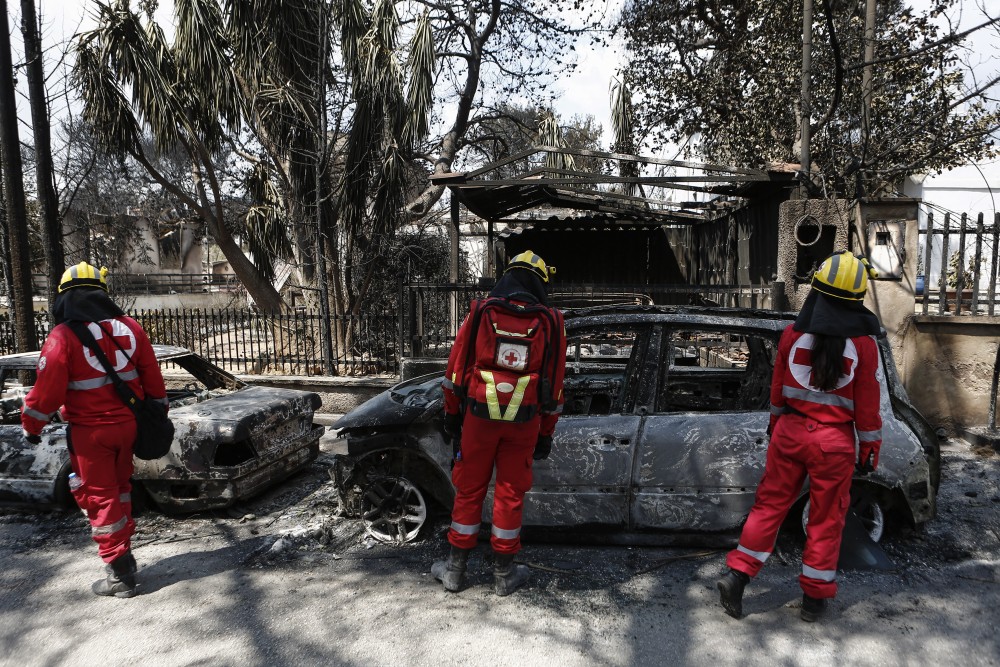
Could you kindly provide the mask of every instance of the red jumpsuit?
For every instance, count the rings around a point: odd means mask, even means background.
[[[64,323],[52,329],[42,348],[37,368],[37,382],[23,401],[22,424],[27,432],[38,435],[62,405],[62,417],[68,424],[68,441],[72,468],[82,481],[82,486],[73,493],[77,503],[87,514],[102,559],[109,563],[129,551],[134,527],[131,498],[132,453],[136,430],[134,414],[122,401],[100,362]],[[167,403],[165,385],[149,340],[139,324],[128,316],[87,324],[98,344],[120,376],[141,399],[147,395]],[[131,360],[108,338],[112,334]]]
[[[496,471],[491,541],[494,552],[515,555],[519,550],[524,495],[532,486],[533,451],[540,435],[551,437],[562,409],[566,343],[562,314],[557,309],[547,308],[518,314],[496,309],[479,310],[484,303],[476,301],[459,331],[450,355],[444,386],[446,414],[455,415],[465,411],[461,441],[461,455],[454,466],[452,479],[456,492],[448,538],[453,546],[464,549],[474,548],[478,537],[484,502],[495,467]],[[547,397],[539,390],[544,382],[550,389]],[[475,327],[471,321],[478,312],[480,322]]]
[[[756,493],[756,499],[742,532],[738,547],[727,555],[727,566],[751,576],[757,574],[772,551],[778,531],[792,503],[797,499],[807,475],[809,479],[810,508],[800,584],[805,594],[814,598],[831,598],[837,593],[836,575],[841,536],[850,500],[850,489],[855,461],[855,430],[862,448],[871,447],[876,453],[881,443],[880,386],[878,379],[878,348],[873,336],[847,338],[844,354],[844,370],[837,387],[829,392],[812,387],[811,351],[813,335],[796,331],[789,325],[780,339],[771,390],[771,435],[764,474]]]

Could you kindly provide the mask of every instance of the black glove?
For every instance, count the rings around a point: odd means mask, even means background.
[[[443,430],[445,435],[451,442],[453,454],[452,463],[460,458],[462,426],[463,421],[461,414],[450,414],[446,413],[444,417]]]
[[[856,470],[859,475],[866,475],[874,471],[878,464],[878,449],[868,446],[861,446],[859,453],[859,458],[856,464]]]
[[[41,441],[41,435],[32,434],[23,429],[23,436],[26,442],[33,445],[38,445]]]
[[[533,455],[533,460],[542,460],[547,458],[551,452],[552,442],[552,436],[545,436],[539,435],[536,444]]]

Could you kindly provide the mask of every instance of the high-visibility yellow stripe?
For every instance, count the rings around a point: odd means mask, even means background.
[[[524,337],[528,337],[532,334],[533,330],[532,328],[529,328],[527,332],[525,333],[510,332],[499,329],[497,325],[493,324],[496,334],[501,335],[524,338]]]
[[[486,385],[486,401],[489,413],[490,419],[498,421],[513,421],[523,400],[528,385],[530,381],[530,375],[521,376],[518,380],[510,401],[505,411],[501,411],[494,377],[492,372],[481,369],[481,375]]]

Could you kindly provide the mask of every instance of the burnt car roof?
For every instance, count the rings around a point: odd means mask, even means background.
[[[737,328],[767,329],[780,332],[799,316],[796,312],[734,307],[709,306],[624,304],[620,305],[605,305],[567,309],[563,311],[565,321],[568,327],[581,327],[590,324],[605,324],[610,320],[623,323],[632,322],[643,323],[666,322],[696,325],[707,325]],[[885,329],[880,329],[880,336],[885,336]]]

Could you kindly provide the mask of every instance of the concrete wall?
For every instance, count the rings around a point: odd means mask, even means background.
[[[871,256],[873,248],[869,246],[869,229],[879,221],[900,221],[898,256],[902,270],[899,278],[872,280],[865,304],[878,315],[887,333],[898,370],[912,402],[934,426],[953,430],[984,425],[988,420],[990,387],[1000,336],[1000,318],[942,315],[923,315],[916,312],[914,297],[918,250],[918,199],[866,201],[852,212],[843,201],[792,201],[782,204],[779,217],[779,280],[785,281],[785,292],[792,310],[799,308],[810,288],[801,275],[802,246],[795,241],[795,225],[806,216],[823,225],[831,226],[835,246]]]
[[[850,209],[846,200],[790,200],[782,203],[779,208],[778,256],[777,265],[777,280],[784,283],[788,305],[791,310],[799,310],[810,289],[808,281],[809,270],[836,250],[848,248]]]
[[[396,384],[399,380],[394,377],[364,377],[360,378],[240,375],[240,379],[256,385],[277,387],[317,392],[323,401],[318,413],[344,414]]]

